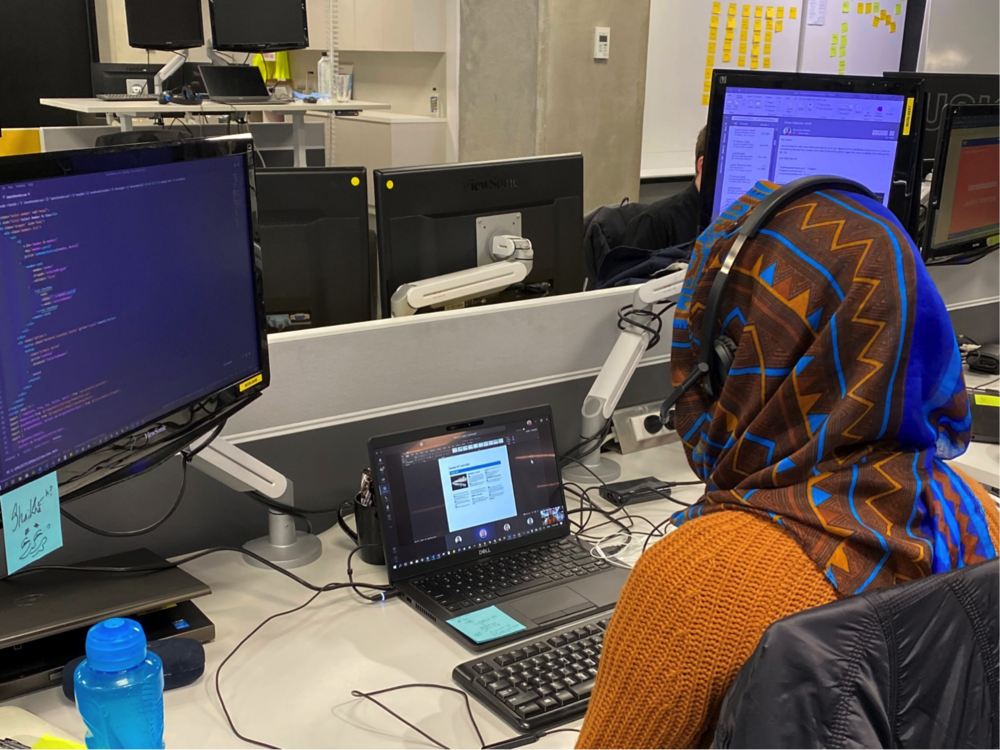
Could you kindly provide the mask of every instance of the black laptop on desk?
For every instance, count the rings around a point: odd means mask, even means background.
[[[265,103],[271,101],[271,96],[258,68],[250,65],[203,65],[199,68],[204,87],[212,101],[225,104],[242,104]]]
[[[370,463],[376,480],[384,549],[390,584],[398,589],[407,603],[469,649],[482,652],[614,607],[628,572],[593,557],[570,534],[550,408],[540,407],[369,440]]]

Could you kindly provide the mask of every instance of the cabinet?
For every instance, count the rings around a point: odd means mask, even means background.
[[[420,51],[445,52],[445,0],[337,0],[340,49],[355,51]],[[313,27],[313,7],[317,5],[317,17],[326,18],[327,0],[307,0],[310,17],[310,27]],[[325,44],[325,35],[316,38],[310,33],[313,48],[322,49]]]

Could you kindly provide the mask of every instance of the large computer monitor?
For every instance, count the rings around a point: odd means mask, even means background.
[[[922,251],[923,256],[928,263],[959,263],[970,262],[996,250],[1000,242],[1000,104],[949,106],[945,108],[929,200]]]
[[[302,49],[309,47],[308,24],[305,0],[210,0],[209,4],[213,43],[215,50],[242,52],[266,52]]]
[[[252,140],[244,136],[212,140],[49,153],[0,159],[0,414],[0,494],[57,469],[61,500],[70,499],[124,480],[165,460],[253,400],[270,381],[253,191]]]
[[[702,180],[703,218],[706,225],[761,179],[783,184],[802,176],[821,174],[854,179],[871,189],[908,229],[915,231],[920,186],[915,179],[919,154],[920,117],[914,113],[920,94],[920,81],[804,74],[735,72],[717,69],[714,73],[709,111],[708,142]]]
[[[523,283],[497,294],[465,303],[469,305],[583,291],[586,275],[583,253],[583,156],[576,154],[499,161],[374,170],[381,308],[384,317],[389,317],[391,296],[401,285],[493,263],[488,251],[490,238],[498,232],[522,236],[532,243],[534,255],[533,268]]]
[[[204,41],[201,0],[125,0],[125,6],[129,43],[131,47],[148,50],[181,50],[202,46]]]
[[[371,320],[375,316],[374,261],[370,247],[366,170],[362,167],[263,169],[256,171],[257,203],[264,271],[264,302],[269,333]]]
[[[926,176],[931,170],[936,155],[945,107],[951,105],[982,104],[994,104],[1000,102],[1000,76],[993,74],[962,74],[911,72],[885,72],[884,76],[891,79],[918,80],[922,82],[924,106],[920,111],[924,113],[924,123],[922,131],[922,153],[923,167],[921,177]]]
[[[152,94],[154,90],[154,78],[163,66],[159,64],[127,63],[91,63],[91,77],[94,95],[107,94]],[[177,71],[164,82],[164,89],[178,88],[186,82],[182,71]]]

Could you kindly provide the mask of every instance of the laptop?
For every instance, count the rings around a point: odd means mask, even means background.
[[[470,650],[480,652],[613,608],[629,572],[596,558],[570,534],[550,407],[540,407],[370,439],[369,455],[377,489],[383,544],[389,580],[408,604]]]
[[[248,65],[203,65],[199,67],[204,87],[212,101],[227,104],[254,103],[265,103],[271,101],[271,96],[258,68]]]

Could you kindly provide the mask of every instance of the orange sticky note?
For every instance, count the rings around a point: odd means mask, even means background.
[[[750,16],[750,6],[748,5],[743,5],[742,8],[742,17],[747,18]]]
[[[717,40],[717,28],[710,28],[709,33],[709,39],[713,41]]]
[[[719,22],[719,17],[715,15],[712,15],[710,21],[710,27],[713,28],[718,28]]]
[[[747,43],[742,41],[739,45],[739,53],[743,55],[745,55],[747,51]]]
[[[707,106],[709,105],[710,97],[708,94],[703,94],[702,99],[702,106]]]
[[[757,58],[751,57],[751,69],[756,70],[758,67],[758,62]]]
[[[708,49],[707,47],[708,54],[713,55],[716,53],[716,43],[710,41],[708,44]]]
[[[776,23],[775,31],[779,33],[782,32],[783,28],[783,21],[779,20]]]
[[[763,68],[768,69],[770,68],[770,64],[771,62],[770,57],[765,57],[763,61]]]
[[[741,67],[745,67],[745,57],[743,56],[739,56],[738,59],[738,66]]]
[[[754,14],[755,18],[762,18],[763,12],[763,6],[757,5],[759,6],[755,6],[755,10]]]
[[[796,6],[793,6],[789,8],[789,18],[794,21],[797,17],[797,10],[798,10]]]
[[[721,3],[717,1],[715,1],[712,5],[712,13],[716,14],[720,13],[721,9]]]
[[[766,44],[764,45],[764,49],[763,51],[765,56],[769,56],[771,53],[771,44]]]

